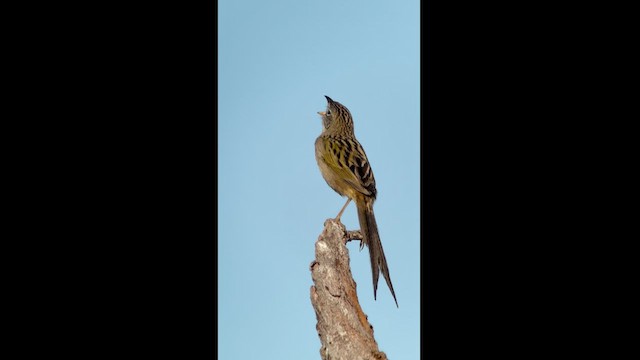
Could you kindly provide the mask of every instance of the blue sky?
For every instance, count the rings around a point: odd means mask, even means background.
[[[309,266],[314,257],[314,245],[327,218],[334,217],[346,201],[327,186],[318,169],[314,154],[314,141],[321,131],[321,121],[316,112],[326,109],[325,94],[348,107],[354,118],[356,136],[365,149],[376,178],[378,197],[374,207],[380,234],[399,304],[398,310],[382,277],[379,283],[377,302],[373,298],[368,250],[359,251],[357,242],[349,242],[352,272],[357,285],[359,300],[373,327],[379,347],[392,359],[419,359],[420,280],[419,139],[420,118],[419,87],[419,0],[395,1],[220,0],[218,14],[218,353],[220,359],[319,359],[320,342],[315,327],[317,321],[308,295],[312,283]],[[359,228],[355,206],[351,203],[341,220],[350,230]]]

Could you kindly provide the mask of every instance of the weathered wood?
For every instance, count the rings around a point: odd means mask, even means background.
[[[316,258],[311,264],[310,269],[314,285],[310,289],[311,301],[316,314],[317,322],[316,328],[321,342],[320,354],[322,360],[387,360],[386,354],[379,350],[373,334],[373,328],[369,323],[367,317],[362,310],[358,301],[355,282],[350,271],[350,260],[346,242],[355,239],[362,239],[359,231],[347,231],[342,223],[329,218],[315,245]]]

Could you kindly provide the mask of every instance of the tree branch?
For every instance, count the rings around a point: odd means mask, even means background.
[[[348,250],[345,243],[352,240],[363,240],[360,231],[347,231],[344,225],[332,219],[328,219],[323,230],[315,244],[316,259],[310,265],[311,274],[314,284],[310,290],[311,301],[315,311],[317,320],[316,328],[321,342],[320,354],[322,360],[387,360],[386,353],[380,352],[373,335],[373,328],[368,322],[367,317],[362,310],[358,301],[355,282],[350,271]]]

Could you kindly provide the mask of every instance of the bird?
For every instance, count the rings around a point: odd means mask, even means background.
[[[325,95],[327,102],[326,111],[318,111],[322,119],[322,131],[315,141],[315,155],[321,174],[329,186],[340,195],[347,197],[347,201],[338,214],[335,220],[339,221],[344,211],[352,200],[356,205],[360,228],[363,238],[360,244],[360,251],[367,244],[370,257],[375,301],[380,271],[382,273],[398,308],[398,303],[390,277],[387,263],[380,238],[376,221],[373,210],[373,206],[377,193],[375,179],[369,162],[362,146],[355,136],[353,118],[347,107]]]

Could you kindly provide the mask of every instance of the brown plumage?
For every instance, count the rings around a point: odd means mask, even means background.
[[[323,130],[320,136],[316,139],[315,146],[316,159],[322,174],[329,186],[342,196],[348,197],[347,201],[336,217],[338,221],[344,210],[352,199],[356,204],[360,226],[363,237],[360,249],[366,244],[369,250],[373,280],[374,300],[376,296],[377,288],[380,271],[382,273],[398,307],[394,290],[392,285],[373,210],[373,205],[376,195],[375,179],[363,148],[355,137],[352,117],[348,108],[326,96],[328,104],[326,112],[318,112],[322,116]]]

